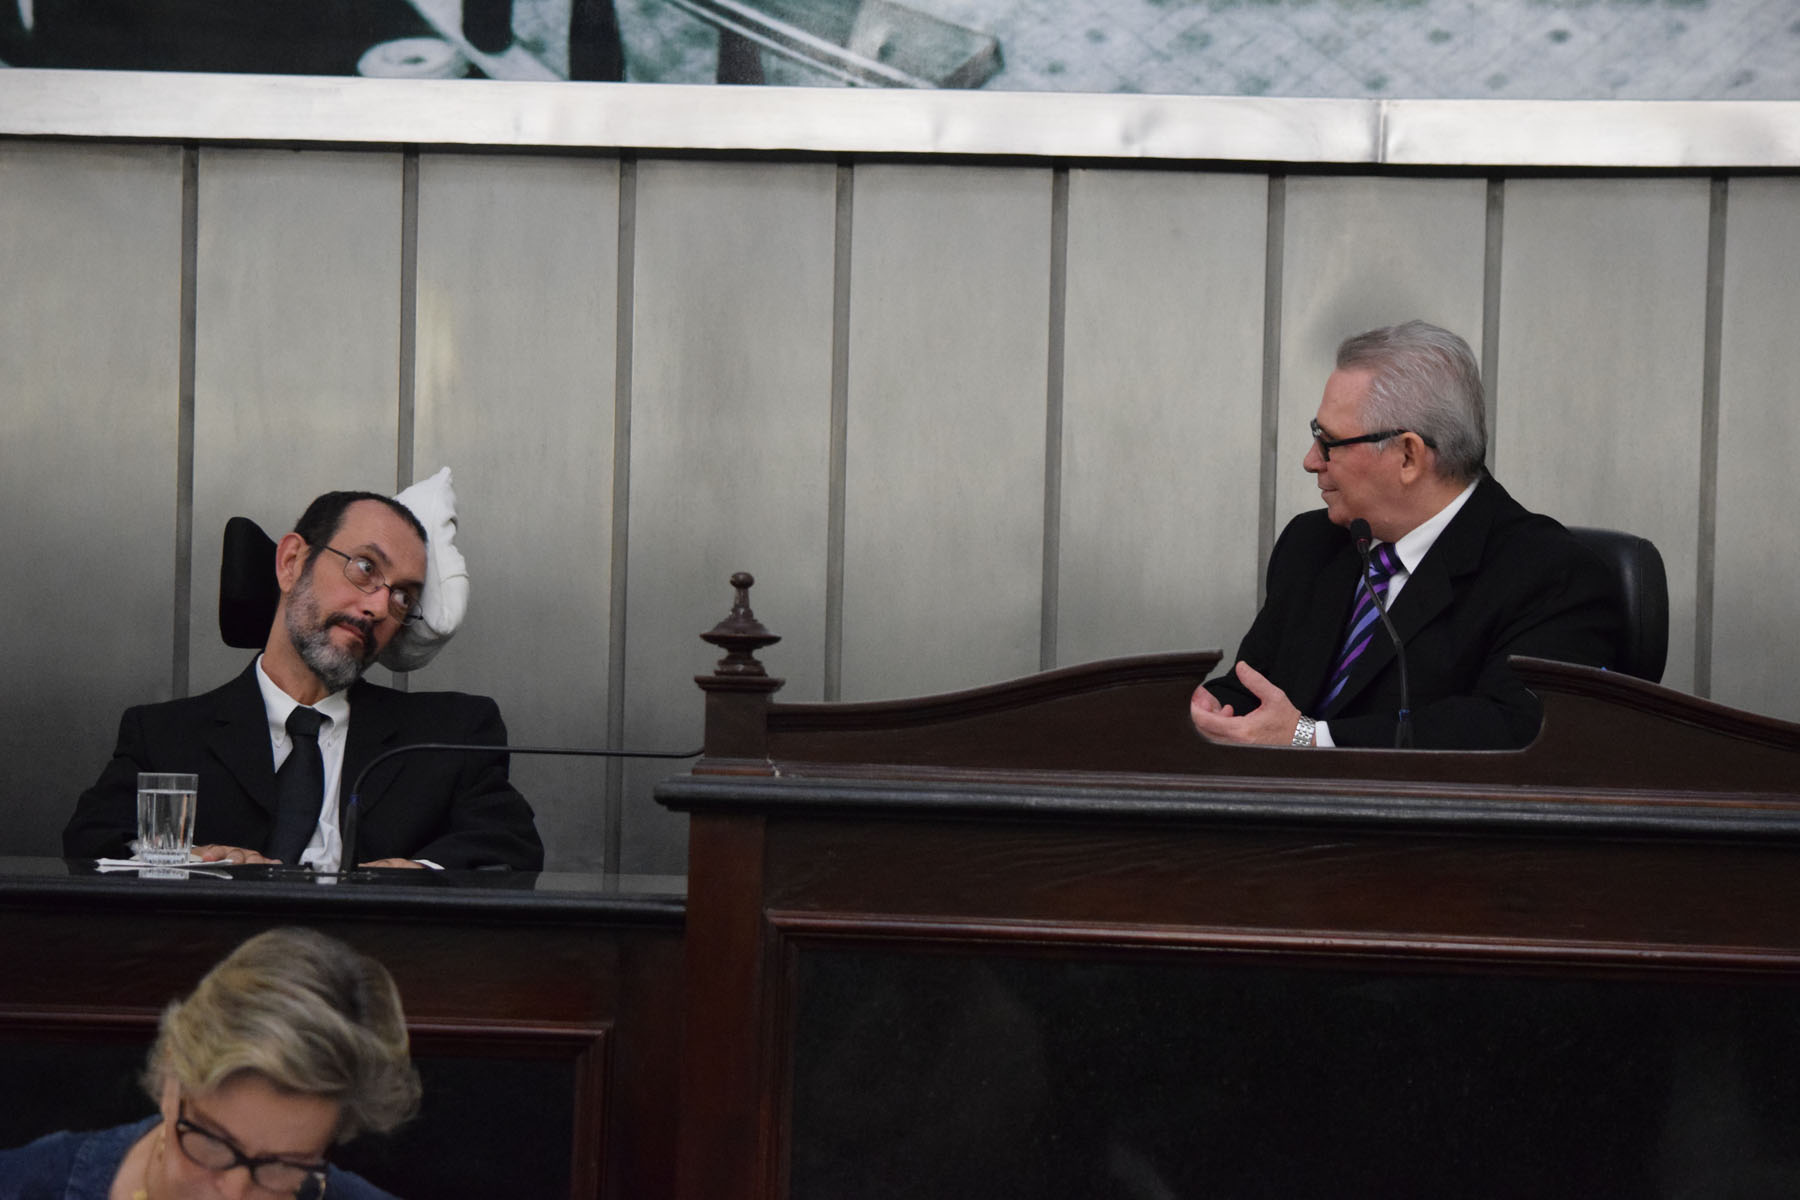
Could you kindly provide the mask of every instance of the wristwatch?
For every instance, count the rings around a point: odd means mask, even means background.
[[[1292,740],[1292,747],[1310,748],[1316,746],[1316,721],[1310,717],[1301,714],[1297,721]]]

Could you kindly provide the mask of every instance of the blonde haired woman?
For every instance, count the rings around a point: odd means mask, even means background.
[[[143,1082],[160,1113],[142,1122],[96,1133],[58,1133],[0,1156],[0,1196],[22,1200],[188,1200],[200,1197],[281,1197],[392,1200],[368,1182],[326,1163],[329,1147],[365,1131],[390,1131],[414,1112],[419,1094],[397,989],[383,966],[332,938],[304,929],[280,929],[250,938],[206,975],[191,996],[166,1008]]]

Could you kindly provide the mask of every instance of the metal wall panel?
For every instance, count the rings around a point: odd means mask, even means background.
[[[1051,201],[1049,170],[872,164],[856,169],[851,284],[845,511],[842,698],[861,699],[933,692],[1023,675],[1038,668],[1041,621]]]
[[[196,324],[191,685],[195,693],[214,687],[244,667],[246,652],[227,649],[219,638],[216,614],[220,535],[229,516],[249,515],[275,537],[288,530],[315,494],[344,487],[392,492],[397,472],[402,157],[395,153],[204,149],[199,172]]]
[[[1180,648],[1234,648],[1255,613],[1257,544],[1263,372],[1263,308],[1268,181],[1263,176],[1081,169],[1070,173],[1062,442],[1057,662],[1072,663],[1117,655]]]
[[[737,570],[755,574],[752,608],[783,641],[760,656],[787,684],[782,699],[817,699],[823,696],[836,172],[831,166],[646,161],[637,167],[632,346],[625,744],[641,749],[684,749],[700,745],[702,702],[692,676],[710,671],[717,655],[697,637],[727,615],[733,598],[727,580]],[[628,871],[678,870],[685,861],[686,820],[653,804],[649,786],[680,764],[641,763],[629,770],[622,861]]]
[[[1730,185],[1721,336],[1717,524],[1712,633],[1712,696],[1724,703],[1800,722],[1800,672],[1796,672],[1795,598],[1800,575],[1800,526],[1783,507],[1792,492],[1795,462],[1800,461],[1800,350],[1793,317],[1800,308],[1800,181],[1789,179],[1734,179]]]
[[[1461,334],[1481,356],[1487,188],[1482,180],[1299,177],[1287,181],[1282,278],[1279,428],[1275,431],[1276,458],[1274,488],[1276,533],[1297,513],[1319,507],[1316,483],[1299,465],[1310,444],[1308,421],[1315,415],[1340,342],[1349,335],[1418,317]]]
[[[618,231],[618,163],[611,159],[426,155],[419,162],[416,298],[415,476],[451,465],[459,508],[457,543],[470,565],[471,605],[463,627],[438,659],[409,679],[414,689],[457,689],[495,696],[517,744],[601,746],[607,741]],[[552,869],[601,869],[606,831],[606,769],[599,760],[519,756],[512,763],[513,778],[533,803]]]
[[[171,696],[176,549],[181,237],[181,152],[176,148],[0,142],[0,355],[6,386],[0,409],[0,559],[8,566],[0,679],[6,682],[0,713],[0,785],[11,800],[0,853],[60,855],[60,833],[80,790],[95,780],[111,751],[123,707]]]
[[[1704,179],[1512,180],[1506,188],[1494,472],[1520,502],[1566,523],[1627,529],[1657,543],[1669,576],[1671,620],[1667,685],[1686,690],[1693,686],[1698,509],[1701,480],[1701,428],[1710,183]]]

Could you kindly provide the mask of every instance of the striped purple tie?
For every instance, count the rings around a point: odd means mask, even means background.
[[[1322,714],[1328,711],[1344,687],[1354,666],[1370,645],[1379,617],[1370,591],[1385,597],[1391,577],[1403,567],[1391,543],[1382,543],[1370,554],[1369,579],[1372,588],[1358,587],[1343,646],[1325,692],[1314,710]]]

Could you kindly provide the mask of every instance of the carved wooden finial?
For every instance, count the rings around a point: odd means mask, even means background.
[[[767,772],[768,744],[767,720],[773,693],[782,688],[784,680],[769,676],[754,652],[780,640],[757,621],[749,603],[748,593],[755,580],[749,573],[739,572],[730,577],[736,595],[729,615],[701,638],[727,651],[711,675],[696,676],[696,682],[705,693],[705,755],[695,769],[703,772],[725,763],[730,770],[750,769],[750,764],[762,764],[758,769]]]
[[[728,616],[708,632],[700,635],[706,641],[728,651],[715,667],[715,676],[767,676],[764,665],[754,657],[756,651],[781,640],[779,636],[771,634],[755,617],[749,603],[748,593],[754,582],[754,577],[744,571],[731,575],[730,582],[735,591],[735,598]]]

